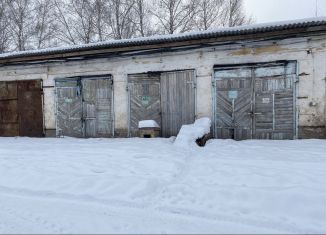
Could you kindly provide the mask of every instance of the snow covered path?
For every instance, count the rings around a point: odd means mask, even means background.
[[[326,141],[320,140],[292,141],[249,141],[237,142],[229,140],[211,140],[205,148],[193,148],[185,149],[174,146],[171,139],[100,139],[86,140],[69,138],[55,139],[0,138],[0,233],[236,233],[326,233]]]

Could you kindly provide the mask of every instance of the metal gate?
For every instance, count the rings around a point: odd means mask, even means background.
[[[10,137],[15,136],[38,137],[42,137],[44,133],[43,129],[43,113],[42,90],[42,80],[29,80],[27,81],[20,81],[0,82],[0,136]]]
[[[195,120],[195,96],[196,80],[194,70],[186,70],[182,71],[155,73],[128,75],[129,105],[129,136],[138,136],[138,122],[142,120],[155,120],[161,127],[161,133],[162,137],[169,137],[177,135],[182,125],[193,123]]]
[[[296,136],[295,99],[295,92],[294,83],[296,76],[296,62],[287,62],[285,63],[280,63],[232,67],[225,67],[216,69],[214,83],[215,96],[214,94],[215,135],[217,138],[242,140],[247,139],[292,139]]]
[[[161,111],[160,88],[160,74],[136,74],[134,75],[128,75],[129,104],[129,136],[134,137],[138,136],[138,125],[139,121],[144,120],[155,120],[161,126]]]
[[[56,95],[57,99],[56,106],[56,124],[57,136],[84,137],[90,138],[99,137],[113,137],[114,133],[113,118],[113,82],[111,76],[106,76],[104,77],[89,77],[65,79],[56,81]]]

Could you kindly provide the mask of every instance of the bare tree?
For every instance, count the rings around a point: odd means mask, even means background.
[[[0,53],[2,53],[8,51],[10,46],[10,35],[9,26],[8,9],[7,4],[4,2],[0,2]]]
[[[114,39],[119,39],[130,38],[135,35],[136,28],[135,19],[135,15],[133,11],[134,9],[135,4],[135,0],[110,0],[109,3],[109,16],[110,14],[109,23],[113,36]]]
[[[34,0],[35,2],[35,19],[34,23],[36,24],[34,29],[35,41],[35,47],[39,49],[40,48],[51,47],[53,43],[53,41],[57,27],[57,26],[54,13],[52,9],[54,8],[54,2],[51,0]]]
[[[223,14],[225,13],[225,9],[224,5],[226,1],[224,0],[199,0],[199,4],[197,5],[198,9],[196,16],[196,23],[197,29],[202,30],[206,30],[215,27],[221,26],[223,23]]]
[[[73,23],[75,25],[71,26],[75,29],[75,35],[77,36],[78,40],[82,42],[83,43],[89,43],[93,41],[94,40],[95,32],[95,7],[94,3],[90,0],[71,0],[72,9],[72,13],[75,17]]]
[[[111,29],[110,27],[108,18],[110,17],[110,13],[108,5],[109,5],[107,0],[95,0],[94,4],[95,22],[95,28],[97,39],[97,41],[103,41],[109,39],[111,36]]]
[[[96,6],[95,1],[89,0],[69,0],[69,2],[65,2],[64,0],[54,0],[54,5],[56,10],[55,14],[58,22],[58,29],[57,36],[59,40],[66,44],[70,44],[89,43],[95,41],[96,35],[96,17],[95,19]]]
[[[154,7],[151,0],[135,0],[135,21],[137,29],[138,34],[143,37],[148,36],[155,34],[155,31],[152,23],[153,21],[152,16],[150,12],[150,9]]]
[[[224,25],[225,26],[232,27],[247,24],[251,23],[252,19],[247,17],[244,11],[243,6],[243,0],[227,0],[225,3]]]
[[[197,4],[197,0],[157,0],[156,3],[158,7],[152,10],[152,14],[155,16],[158,21],[158,25],[162,32],[163,33],[167,33],[172,34],[181,32],[185,32],[193,29],[194,21],[194,17],[196,14]]]
[[[70,5],[66,4],[63,0],[54,0],[55,12],[55,16],[57,20],[58,25],[58,29],[56,33],[56,37],[64,44],[74,44],[74,45],[78,44],[77,38],[76,40],[73,30],[74,31],[73,27],[71,25],[72,20],[73,22],[74,15],[71,15],[71,12],[69,11]]]
[[[88,43],[113,39],[121,39],[158,34],[169,34],[180,33],[195,30],[205,30],[216,27],[235,26],[250,23],[251,19],[247,17],[243,9],[243,0],[0,0],[0,53],[11,50],[20,51],[35,48],[45,48],[54,46]]]
[[[26,50],[32,48],[29,44],[31,38],[33,34],[34,21],[33,20],[33,8],[34,6],[32,0],[5,0],[8,5],[10,21],[10,33],[11,33],[15,50],[21,51]]]

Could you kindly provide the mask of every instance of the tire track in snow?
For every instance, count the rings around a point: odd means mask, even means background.
[[[185,209],[170,207],[148,207],[147,205],[131,202],[121,200],[101,199],[88,195],[77,195],[62,193],[58,193],[47,191],[39,191],[33,190],[12,188],[0,186],[0,194],[11,195],[23,197],[37,198],[47,200],[56,199],[74,202],[78,201],[85,204],[93,203],[108,206],[114,208],[118,208],[129,209],[137,211],[148,211],[148,214],[155,213],[161,214],[163,216],[176,216],[188,219],[199,219],[209,221],[214,221],[225,222],[254,227],[273,230],[282,233],[305,234],[318,234],[323,233],[326,231],[321,231],[309,229],[298,229],[294,226],[288,224],[270,221],[262,221],[240,217],[231,216],[222,214],[210,213],[200,211]],[[47,220],[44,224],[51,224]],[[59,228],[60,232],[66,228]],[[22,219],[27,218],[24,215]]]

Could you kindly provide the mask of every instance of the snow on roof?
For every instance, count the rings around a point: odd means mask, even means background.
[[[326,25],[326,17],[317,17],[313,18],[309,18],[296,20],[267,23],[255,24],[243,26],[232,27],[215,29],[203,31],[190,32],[170,35],[159,35],[147,37],[142,37],[129,39],[115,40],[111,40],[102,42],[79,45],[61,47],[17,52],[6,53],[0,54],[0,59],[13,58],[32,56],[36,56],[71,52],[89,50],[95,49],[112,48],[146,45],[159,43],[163,43],[180,41],[202,39],[223,36],[243,35],[248,34],[267,32],[290,29],[301,28]]]

